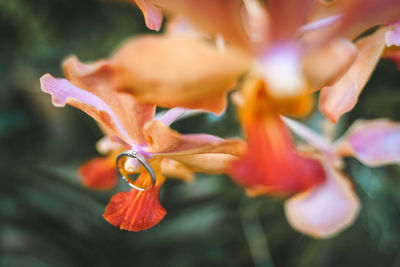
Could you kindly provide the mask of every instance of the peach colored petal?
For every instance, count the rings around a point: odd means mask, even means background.
[[[88,90],[93,90],[94,85],[99,92],[108,96],[108,92],[123,91],[112,104],[123,106],[125,112],[130,109],[126,102],[132,101],[126,93],[130,93],[142,102],[151,104],[155,104],[165,107],[177,107],[175,106],[206,109],[218,113],[224,110],[226,103],[226,92],[232,89],[235,85],[237,78],[247,70],[249,62],[243,54],[233,49],[226,49],[225,53],[220,53],[214,45],[209,43],[183,36],[144,35],[131,40],[121,47],[113,57],[107,61],[86,65],[79,64],[72,60],[66,62],[66,73],[71,77],[74,84]],[[125,116],[126,120],[133,116],[130,112],[130,116]]]
[[[313,5],[308,17],[309,20],[312,21],[320,20],[326,18],[338,15],[344,13],[354,1],[342,0],[337,0],[333,1],[314,1]]]
[[[264,5],[257,0],[244,0],[244,18],[243,20],[244,28],[249,38],[252,42],[257,45],[262,45],[262,43],[266,41],[268,37],[268,33],[269,15]]]
[[[241,14],[241,9],[242,1],[238,0],[200,0],[202,1],[194,0],[152,0],[153,3],[161,7],[166,11],[176,15],[185,17],[190,20],[192,24],[198,27],[204,31],[213,35],[221,34],[228,41],[240,46],[245,47],[249,46],[247,36],[243,28]]]
[[[387,29],[383,28],[371,35],[360,39],[356,44],[359,52],[354,62],[348,71],[341,79],[331,86],[324,87],[321,92],[319,105],[322,113],[332,121],[336,123],[341,116],[352,109],[355,105],[361,93],[370,77],[384,50],[385,46],[385,40],[384,36]]]
[[[157,175],[157,183],[153,188],[147,191],[140,191],[133,189],[128,192],[122,192],[118,193],[111,198],[110,202],[107,206],[103,216],[108,222],[115,226],[119,226],[122,229],[130,231],[140,231],[148,229],[159,223],[166,215],[166,210],[161,205],[159,201],[159,194],[160,188],[166,179],[158,174]],[[140,175],[137,181],[138,183],[145,182],[143,183],[150,182],[150,176],[146,173]]]
[[[179,162],[170,159],[164,158],[161,162],[161,167],[163,175],[168,177],[169,178],[174,178],[182,180],[185,182],[190,183],[194,181],[195,177],[192,170],[186,167],[186,166]]]
[[[373,167],[396,163],[400,162],[400,123],[392,122],[385,119],[374,120],[366,121],[362,120],[355,122],[342,139],[336,143],[338,153],[344,156],[354,156],[364,164]]]
[[[85,163],[79,167],[78,172],[82,179],[83,184],[89,188],[99,190],[112,189],[117,183],[117,170],[115,164],[115,158],[103,158],[97,157],[99,158],[94,158]]]
[[[231,160],[235,159],[244,152],[244,143],[239,140],[226,140],[215,136],[203,134],[186,134],[182,135],[166,126],[160,121],[153,121],[146,124],[144,131],[151,146],[150,151],[153,155],[166,157],[180,162],[184,164],[195,171],[209,173],[218,173],[225,172]]]
[[[64,71],[68,79],[75,85],[87,91],[96,95],[109,105],[118,118],[132,141],[137,144],[144,144],[146,141],[142,133],[142,128],[145,123],[153,118],[155,110],[155,106],[150,104],[144,104],[135,99],[133,96],[125,92],[115,92],[114,88],[115,84],[113,77],[117,71],[105,61],[101,61],[90,64],[83,64],[75,57],[69,57],[63,62]]]
[[[303,71],[309,85],[314,90],[318,90],[330,83],[332,83],[345,73],[354,61],[357,53],[356,47],[349,41],[344,39],[336,39],[327,43],[327,44],[311,50],[307,51],[303,57]]]
[[[161,10],[153,5],[150,0],[134,0],[134,1],[141,10],[145,18],[146,25],[149,29],[157,31],[159,31],[162,25],[162,18],[163,18]]]
[[[268,3],[268,8],[270,15],[270,34],[272,40],[286,40],[295,38],[297,33],[298,28],[306,22],[307,16],[310,10],[313,0],[270,0]]]
[[[289,199],[285,203],[285,213],[288,220],[292,227],[298,231],[316,238],[327,238],[339,233],[351,225],[356,218],[360,209],[360,202],[355,194],[351,182],[343,174],[329,166],[325,165],[326,176],[327,178],[325,182],[305,192],[297,194]]]
[[[384,25],[395,21],[400,19],[400,0],[357,0],[355,1],[348,1],[352,3],[349,5],[344,13],[344,16],[341,23],[338,28],[337,32],[335,34],[340,34],[348,37],[353,38],[359,35],[372,27],[379,25]]]

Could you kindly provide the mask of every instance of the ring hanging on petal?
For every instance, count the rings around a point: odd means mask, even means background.
[[[146,158],[142,155],[136,151],[132,150],[128,150],[130,151],[125,151],[119,154],[116,160],[116,164],[119,172],[126,181],[128,182],[130,186],[140,191],[146,191],[152,189],[153,187],[156,182],[156,176],[154,170]],[[139,185],[135,182],[129,177],[129,174],[125,167],[125,162],[126,164],[127,159],[124,160],[124,158],[131,158],[136,160],[147,170],[150,175],[151,179],[151,185],[149,186],[143,186]]]

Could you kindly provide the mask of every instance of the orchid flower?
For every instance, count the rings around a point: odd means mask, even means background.
[[[290,98],[302,95],[306,92],[323,88],[320,100],[321,111],[332,121],[337,121],[341,115],[354,107],[358,97],[364,87],[383,52],[385,39],[388,46],[399,42],[399,31],[396,21],[400,19],[400,0],[387,0],[381,1],[371,0],[332,1],[300,0],[268,0],[265,8],[259,1],[253,0],[194,1],[188,0],[145,0],[148,5],[159,8],[166,13],[185,17],[202,30],[214,34],[219,34],[231,44],[241,48],[250,56],[247,72],[255,73],[264,80],[271,96],[275,98]],[[359,35],[377,25],[389,25],[371,35],[358,40],[355,47],[352,42]],[[133,88],[124,88],[134,94],[141,95]],[[162,14],[159,12],[153,15],[159,22]],[[144,14],[148,13],[146,7],[139,5]],[[387,58],[396,58],[395,54],[387,54]]]
[[[118,152],[125,149],[130,149],[134,150],[150,162],[157,178],[153,188],[147,191],[141,191],[134,189],[128,192],[121,192],[112,197],[103,216],[110,223],[123,229],[134,231],[139,231],[147,229],[155,225],[163,219],[166,213],[159,201],[159,191],[165,179],[162,173],[162,167],[170,168],[171,164],[176,167],[175,174],[180,173],[177,169],[183,167],[185,175],[192,172],[219,173],[226,172],[230,162],[238,157],[241,153],[243,144],[238,140],[225,140],[215,136],[203,134],[188,134],[182,135],[167,127],[186,110],[182,108],[176,108],[169,111],[159,120],[153,118],[156,106],[148,104],[142,104],[129,94],[115,92],[95,79],[87,79],[86,74],[91,71],[72,58],[67,60],[64,66],[69,79],[57,79],[48,74],[44,75],[41,79],[42,90],[52,95],[52,101],[55,106],[62,107],[67,104],[80,109],[92,117],[104,128],[109,140],[108,144],[100,143],[99,148],[110,149],[114,151],[108,159],[99,158],[91,161],[82,167],[80,171],[89,186],[100,188],[107,188],[115,184],[115,178],[112,174],[116,167],[112,164]],[[151,182],[150,174],[127,160],[124,166],[126,171],[130,173],[141,173],[135,182],[146,186]],[[69,68],[70,64],[76,64],[76,72],[71,72]]]
[[[249,195],[270,194],[280,195],[295,193],[305,190],[323,182],[325,178],[324,172],[322,167],[318,160],[302,155],[295,150],[293,142],[288,131],[280,118],[279,114],[283,112],[287,112],[304,114],[310,108],[309,99],[306,95],[300,102],[296,99],[285,103],[273,101],[270,96],[265,93],[265,83],[261,80],[256,78],[246,81],[239,96],[235,95],[235,100],[239,106],[239,112],[241,123],[243,126],[247,141],[247,151],[244,156],[233,162],[231,168],[231,175],[238,184],[245,187]]]
[[[384,119],[368,120],[360,120],[355,122],[342,137],[334,141],[325,136],[321,136],[306,126],[296,121],[284,118],[286,125],[299,137],[308,143],[307,147],[301,148],[318,157],[323,164],[327,179],[322,183],[306,191],[297,194],[285,201],[285,214],[292,227],[301,232],[316,237],[329,237],[341,231],[350,225],[356,218],[360,208],[360,203],[353,189],[353,185],[342,171],[344,166],[342,157],[354,157],[367,166],[376,167],[400,162],[400,124]]]

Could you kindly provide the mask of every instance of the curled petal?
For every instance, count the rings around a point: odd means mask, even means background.
[[[337,122],[340,117],[345,113],[351,110],[355,105],[362,91],[370,77],[384,50],[385,46],[385,28],[382,28],[371,35],[361,39],[356,44],[359,52],[354,62],[348,71],[343,75],[341,79],[331,86],[327,86],[322,89],[319,103],[321,112],[333,122]]]
[[[364,164],[372,167],[396,163],[400,162],[400,124],[383,119],[378,120],[364,121],[359,121],[355,123],[338,143],[337,142],[338,152],[343,156],[354,156]]]
[[[101,98],[113,111],[118,118],[125,130],[127,134],[132,141],[127,143],[143,144],[146,142],[142,132],[143,125],[154,117],[155,110],[155,106],[150,104],[145,104],[140,102],[131,95],[123,92],[117,92],[114,90],[115,82],[113,78],[117,70],[111,66],[105,60],[90,64],[83,64],[75,57],[73,56],[66,59],[63,64],[64,72],[71,83]]]
[[[157,182],[153,188],[147,191],[140,191],[133,189],[128,192],[122,192],[118,193],[111,198],[110,202],[107,206],[103,217],[110,223],[115,226],[119,226],[122,229],[130,231],[140,231],[148,229],[159,223],[166,215],[166,210],[161,205],[159,201],[159,194],[160,188],[166,179],[158,174],[157,177]],[[150,183],[150,177],[146,172],[140,175],[137,181],[139,183],[146,182]]]
[[[199,171],[209,173],[221,173],[226,171],[231,161],[235,159],[244,152],[244,143],[239,140],[226,140],[215,136],[203,134],[188,134],[182,135],[166,126],[161,121],[153,121],[146,124],[144,131],[148,139],[151,149],[152,154],[169,158],[180,162],[186,165],[195,171]]]
[[[97,121],[105,126],[114,133],[127,142],[130,142],[130,138],[116,115],[107,103],[97,96],[91,93],[73,85],[67,79],[57,79],[48,74],[46,74],[40,78],[42,91],[52,95],[52,102],[57,107],[63,107],[68,104],[82,110]]]
[[[325,175],[321,165],[319,161],[309,157],[304,156],[296,152],[293,146],[292,141],[288,132],[278,115],[269,115],[264,118],[255,118],[251,121],[246,123],[246,128],[248,147],[247,154],[232,164],[231,171],[234,180],[239,184],[247,188],[257,192],[284,194],[298,192],[308,189],[324,181]]]
[[[162,18],[163,18],[161,10],[153,5],[150,0],[134,0],[137,5],[141,10],[145,18],[146,25],[149,29],[157,31],[159,31],[162,25]]]
[[[318,238],[328,238],[340,232],[352,224],[356,218],[360,209],[360,202],[356,195],[350,182],[346,176],[326,164],[325,168],[326,174],[326,181],[323,183],[307,191],[295,195],[285,202],[285,213],[288,220],[293,228],[302,233]]]
[[[117,183],[117,170],[115,164],[115,157],[105,158],[100,158],[94,158],[85,163],[79,167],[78,172],[82,178],[83,184],[89,188],[94,189],[102,190],[109,189],[113,188]]]

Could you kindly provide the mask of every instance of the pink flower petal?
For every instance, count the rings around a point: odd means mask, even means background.
[[[161,120],[164,124],[168,126],[171,124],[188,110],[189,109],[176,107],[169,110],[167,112],[161,119]]]
[[[325,182],[305,192],[297,194],[285,202],[285,213],[288,220],[294,229],[302,233],[318,238],[325,238],[333,236],[351,225],[356,218],[360,209],[360,202],[354,192],[352,185],[344,175],[331,167],[325,164],[325,169],[327,178]]]
[[[332,121],[336,123],[341,116],[352,109],[357,102],[358,98],[370,77],[384,50],[385,46],[385,41],[384,36],[387,29],[383,28],[371,35],[361,39],[356,43],[359,53],[357,57],[347,73],[343,75],[341,79],[332,86],[324,87],[321,92],[319,105],[322,113]]]
[[[118,136],[125,141],[129,143],[132,142],[118,118],[111,108],[101,99],[97,96],[91,93],[73,85],[67,79],[57,79],[49,74],[46,74],[40,78],[42,91],[52,95],[52,102],[57,107],[63,107],[68,104],[77,108],[80,109],[115,133]]]
[[[332,149],[330,141],[324,137],[315,132],[311,129],[301,123],[291,119],[284,117],[280,117],[283,121],[294,133],[305,141],[319,150],[325,152],[331,152]]]
[[[345,156],[354,156],[364,164],[373,167],[400,162],[400,124],[383,119],[379,120],[363,121],[359,121],[354,124],[343,138],[343,139],[339,141],[338,149],[338,153]]]
[[[386,45],[389,47],[394,45],[395,46],[400,46],[400,21],[397,22],[390,26],[391,29],[387,32],[385,37],[386,41]]]
[[[157,31],[159,31],[162,25],[162,20],[163,18],[161,10],[153,5],[151,1],[145,0],[134,0],[137,5],[141,10],[145,18],[146,25],[149,29]]]

